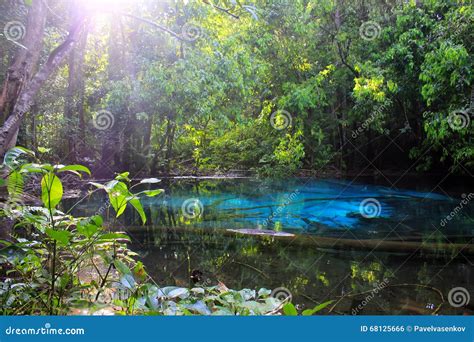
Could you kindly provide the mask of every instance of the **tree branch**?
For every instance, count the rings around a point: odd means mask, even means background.
[[[182,41],[188,41],[185,39],[183,39],[183,37],[177,33],[171,30],[166,27],[159,24],[151,20],[137,16],[128,13],[120,12],[121,15],[129,17],[139,21],[141,21],[153,26],[165,32],[178,39]]]

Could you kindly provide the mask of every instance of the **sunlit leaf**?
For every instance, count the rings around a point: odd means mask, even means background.
[[[49,148],[39,147],[37,148],[38,152],[42,153],[42,154],[50,152],[52,150]],[[33,0],[29,0],[31,1]]]
[[[134,199],[130,199],[129,202],[135,209],[138,213],[141,219],[143,224],[147,223],[146,222],[146,216],[142,206],[139,200],[140,199],[135,198]]]
[[[116,217],[118,217],[122,215],[125,210],[127,203],[128,199],[127,199],[129,194],[128,189],[125,183],[121,182],[117,182],[114,186],[109,192],[109,201],[116,213]]]
[[[294,305],[291,302],[286,304],[283,307],[283,313],[287,316],[297,316],[298,314],[298,313]]]
[[[333,300],[331,300],[320,304],[316,306],[312,309],[308,309],[303,311],[302,314],[303,316],[307,316],[312,315],[320,311],[325,308],[333,302]]]
[[[41,183],[42,195],[41,197],[44,205],[47,208],[55,208],[60,202],[62,198],[63,194],[63,188],[62,184],[60,180],[57,176],[52,173],[48,173],[43,176]]]
[[[68,165],[60,168],[59,168],[57,172],[74,171],[79,172],[83,172],[89,174],[87,175],[91,175],[91,174],[90,170],[86,167],[82,165]]]
[[[130,173],[128,172],[124,172],[119,174],[114,178],[117,180],[129,180],[129,178],[128,177]]]
[[[140,192],[144,194],[148,197],[153,197],[158,195],[164,192],[164,190],[162,189],[156,189],[154,190],[146,190],[142,192]]]

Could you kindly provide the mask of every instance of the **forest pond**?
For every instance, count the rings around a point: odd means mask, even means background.
[[[194,282],[211,286],[220,281],[230,288],[287,288],[292,294],[294,303],[302,307],[311,307],[320,302],[342,298],[332,312],[342,314],[461,314],[467,311],[473,313],[471,308],[456,309],[448,304],[446,298],[451,288],[459,286],[474,292],[474,278],[472,238],[474,234],[474,207],[470,193],[452,192],[447,193],[431,186],[412,188],[399,188],[342,180],[319,180],[299,178],[281,181],[268,181],[252,179],[181,179],[164,179],[159,185],[166,190],[161,197],[142,199],[148,219],[146,226],[139,225],[139,217],[130,210],[119,228],[128,232],[132,238],[131,249],[138,253],[154,280],[163,285],[192,286]],[[114,211],[108,208],[106,199],[94,194],[74,207],[75,214],[92,215],[97,212],[112,216]],[[289,236],[265,234],[253,235],[259,231],[287,232]],[[252,234],[242,234],[236,231],[243,229]],[[370,291],[375,289],[377,294],[370,296]]]

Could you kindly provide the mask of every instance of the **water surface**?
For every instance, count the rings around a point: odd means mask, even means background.
[[[164,180],[161,185],[166,190],[163,196],[144,199],[144,206],[149,218],[146,226],[139,226],[139,217],[131,210],[126,212],[122,228],[127,229],[133,238],[133,249],[139,253],[150,273],[160,283],[168,285],[192,286],[191,273],[201,273],[200,284],[212,285],[220,281],[233,288],[285,287],[294,295],[294,302],[306,308],[326,300],[342,298],[332,313],[347,314],[453,314],[472,313],[472,307],[454,308],[447,301],[448,292],[455,287],[465,287],[474,296],[473,258],[467,247],[472,247],[474,207],[470,200],[474,199],[469,192],[449,195],[443,191],[433,192],[430,186],[416,190],[395,188],[337,180],[292,179],[283,181],[264,181],[252,179],[197,180],[199,179]],[[256,237],[225,233],[227,229],[266,229],[294,233],[304,241],[269,237]],[[332,248],[318,244],[320,237],[331,238],[336,242],[367,240],[377,241],[374,248],[346,247]],[[90,214],[100,211],[106,202],[104,197],[93,197],[76,208],[79,213]],[[416,248],[427,243],[436,244],[441,247],[428,253]],[[387,241],[400,243],[395,250],[384,248]],[[367,291],[379,288],[377,295],[367,300]],[[416,243],[414,248],[405,248],[403,242]],[[452,243],[461,246],[454,250],[449,248]],[[366,303],[360,311],[357,307],[362,303]]]

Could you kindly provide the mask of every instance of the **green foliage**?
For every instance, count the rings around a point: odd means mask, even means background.
[[[24,150],[16,148],[9,156],[8,165],[13,165],[18,171],[7,184],[16,190],[10,194],[11,199],[25,194],[16,191],[21,187],[11,185],[18,183],[19,177],[41,174],[41,198],[43,206],[23,206],[14,214],[3,205],[0,213],[15,221],[15,228],[8,241],[0,240],[0,262],[1,268],[0,297],[1,311],[3,315],[42,314],[72,314],[78,311],[90,313],[103,309],[113,310],[117,314],[200,315],[259,315],[278,312],[282,302],[269,296],[271,291],[264,289],[258,291],[245,289],[238,291],[227,289],[224,285],[202,288],[159,287],[148,275],[142,263],[134,259],[135,254],[127,248],[128,235],[115,231],[116,222],[105,224],[101,216],[75,217],[60,211],[63,189],[59,174],[65,172],[90,174],[89,168],[79,165],[51,165],[35,159],[35,163],[16,162]],[[163,193],[161,189],[144,190],[134,194],[131,189],[140,184],[155,184],[161,181],[155,178],[144,179],[135,185],[129,187],[129,172],[119,174],[111,181],[104,184],[92,183],[95,187],[106,192],[117,217],[123,214],[124,209],[129,203],[139,214],[144,224],[146,220],[139,196],[155,196]],[[34,153],[27,152],[34,159]],[[15,156],[15,151],[23,151]],[[111,298],[107,290],[114,294]]]
[[[449,127],[448,119],[455,110],[469,110],[473,83],[472,34],[473,6],[467,1],[376,2],[294,1],[217,1],[228,13],[219,10],[205,2],[181,2],[151,6],[149,0],[141,0],[129,5],[129,11],[138,17],[151,18],[159,24],[179,33],[190,24],[197,33],[190,41],[179,42],[166,37],[144,22],[126,22],[123,36],[110,38],[114,23],[101,23],[99,30],[90,33],[84,51],[84,92],[77,88],[77,95],[86,100],[84,123],[93,120],[96,111],[106,108],[112,113],[115,124],[105,131],[87,130],[82,131],[86,161],[108,160],[107,167],[114,171],[128,169],[146,174],[167,173],[212,173],[240,169],[271,177],[291,174],[302,169],[323,170],[330,168],[357,170],[367,166],[366,161],[354,157],[363,152],[371,162],[379,154],[377,169],[392,168],[403,172],[417,160],[418,170],[428,170],[440,166],[460,171],[473,165],[473,147],[470,127],[454,131]],[[58,157],[72,154],[68,151],[71,129],[76,130],[78,118],[64,118],[64,93],[69,69],[65,67],[47,86],[48,91],[38,98],[39,118],[30,124],[42,123],[34,144],[47,146],[38,150]],[[271,114],[280,110],[291,114],[291,126],[279,131],[270,125]],[[362,28],[367,22],[375,24],[375,37],[364,37]],[[20,150],[15,150],[7,159],[26,154]],[[22,136],[29,143],[28,127]],[[353,135],[365,123],[363,131]]]
[[[61,182],[57,176],[54,173],[50,172],[44,175],[41,181],[41,185],[42,195],[41,194],[42,201],[45,207],[49,209],[55,208],[61,200],[63,195],[63,187]]]
[[[319,312],[335,301],[331,300],[330,300],[317,305],[313,308],[302,311],[301,315],[304,316],[310,316],[315,314]],[[298,311],[294,305],[293,303],[289,302],[290,303],[286,303],[283,307],[283,311],[284,315],[289,316],[298,316]]]

